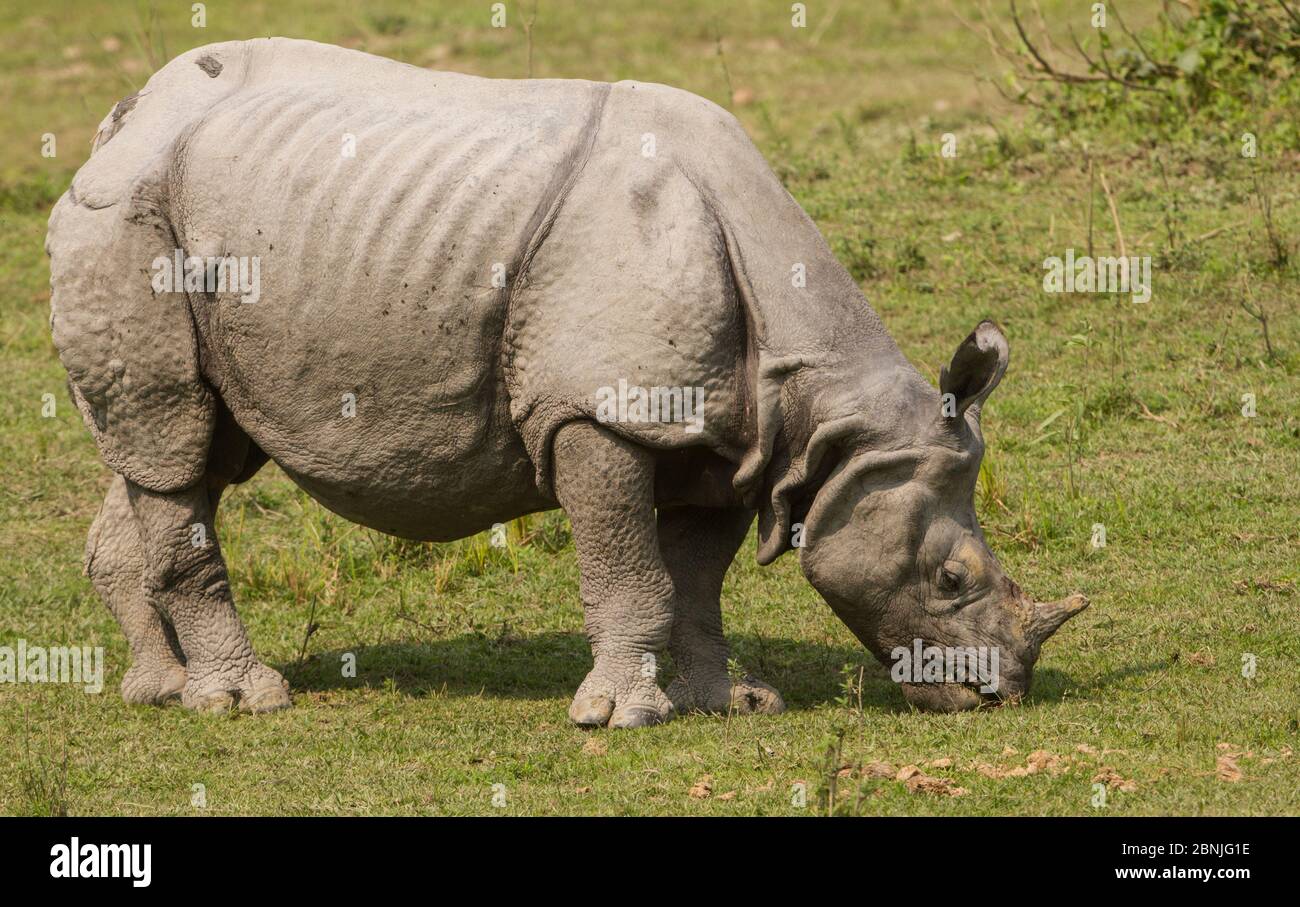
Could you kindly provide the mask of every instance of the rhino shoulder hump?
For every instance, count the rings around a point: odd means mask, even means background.
[[[730,112],[714,102],[685,90],[660,84],[627,80],[614,84],[614,98],[621,102],[630,114],[643,117],[647,125],[647,131],[662,130],[667,136],[689,138],[693,144],[707,148],[713,140],[739,140],[749,145],[748,136],[738,119]]]

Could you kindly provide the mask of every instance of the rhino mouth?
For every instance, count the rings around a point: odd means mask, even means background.
[[[896,647],[891,653],[900,659],[896,667],[902,667],[902,675],[894,677],[907,703],[923,711],[948,712],[991,708],[1018,702],[1028,689],[1028,666],[1021,660],[1001,657],[1001,647],[945,646],[919,638],[909,647]],[[936,676],[929,676],[933,668]]]
[[[899,684],[905,700],[911,705],[923,711],[943,712],[970,711],[980,709],[989,709],[1018,702],[1021,694],[1000,689],[992,690],[977,681],[952,681],[948,682],[911,683],[905,682]]]

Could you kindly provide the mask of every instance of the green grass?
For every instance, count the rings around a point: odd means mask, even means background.
[[[487,28],[488,4],[336,3],[210,4],[207,30],[161,8],[152,41],[132,38],[148,8],[126,4],[5,4],[0,13],[1,110],[0,223],[0,645],[104,645],[106,691],[97,697],[68,686],[0,685],[0,728],[11,756],[0,764],[0,813],[818,814],[833,776],[839,811],[890,814],[1295,814],[1300,783],[1300,409],[1296,159],[1265,149],[1252,161],[1208,122],[1194,144],[1154,145],[1137,122],[1077,135],[1009,108],[971,76],[998,72],[985,46],[937,2],[841,4],[826,29],[791,30],[787,4],[752,3],[713,17],[694,3],[543,3],[534,32],[534,75],[663,81],[729,101],[715,40],[720,33],[739,117],[855,275],[906,353],[930,378],[980,317],[997,318],[1012,339],[1012,367],[984,414],[989,451],[977,501],[994,550],[1021,585],[1043,599],[1083,590],[1095,604],[1047,645],[1032,694],[1020,707],[951,716],[915,713],[800,575],[793,556],[759,570],[749,541],[727,578],[723,609],[737,660],[784,692],[790,711],[775,718],[686,717],[648,732],[583,732],[566,723],[566,704],[588,667],[571,542],[560,514],[534,517],[505,553],[479,539],[437,547],[391,540],[328,515],[272,467],[227,496],[218,525],[240,610],[262,657],[292,681],[296,708],[270,716],[221,718],[123,705],[115,692],[128,660],[122,635],[80,571],[82,545],[109,478],[69,401],[48,332],[48,272],[42,246],[47,210],[81,162],[99,119],[166,54],[211,41],[278,33],[329,40],[425,65],[500,76],[525,74],[524,11],[511,4],[509,29]],[[1100,175],[1113,193],[1128,253],[1154,256],[1154,296],[1147,306],[1105,296],[1043,294],[1043,258],[1089,247],[1089,185],[1094,183],[1092,241],[1099,255],[1115,252],[1116,238]],[[946,759],[953,765],[924,769],[967,790],[958,798],[917,791],[858,767],[880,761],[896,768]],[[1278,267],[1260,212],[1255,179],[1261,178],[1292,262]],[[1265,308],[1274,358],[1239,301],[1247,294]],[[1038,750],[1063,758],[1053,771],[1009,772]],[[1086,18],[1086,5],[1045,3],[1054,24]],[[1242,781],[1220,779],[1215,760],[1235,753]],[[1129,3],[1125,21],[1149,22],[1159,4]],[[1102,809],[1091,805],[1097,776],[1116,778]],[[42,133],[58,135],[58,157],[39,156]],[[938,154],[945,132],[959,137],[955,160]],[[1255,393],[1258,416],[1241,416],[1243,393]],[[1106,548],[1091,547],[1094,523],[1106,526]],[[807,807],[791,803],[795,783],[807,785]],[[58,400],[54,419],[40,414],[45,393]],[[1242,677],[1244,654],[1257,656],[1255,677]],[[194,784],[206,788],[206,808],[191,806]],[[356,654],[356,677],[341,673],[345,653]],[[493,807],[493,784],[505,785],[506,806]],[[688,794],[707,775],[711,796]]]

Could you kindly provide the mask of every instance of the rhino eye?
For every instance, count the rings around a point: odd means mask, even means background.
[[[959,562],[947,561],[939,569],[936,584],[938,591],[946,597],[954,597],[960,592],[965,571],[963,566]]]

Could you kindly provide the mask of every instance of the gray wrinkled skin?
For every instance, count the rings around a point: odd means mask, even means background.
[[[1001,646],[1004,697],[1022,694],[1043,640],[1084,603],[1033,604],[1001,571],[976,524],[971,498],[982,450],[978,410],[1007,367],[1007,340],[987,321],[965,340],[942,377],[957,414],[943,417],[938,392],[904,359],[859,290],[730,115],[694,95],[651,84],[490,80],[425,70],[314,42],[266,39],[211,45],[179,56],[103,120],[92,155],[49,218],[53,333],[76,402],[115,480],[89,535],[86,570],[127,634],[134,661],[122,685],[127,701],[264,712],[291,703],[284,679],[258,661],[236,613],[212,522],[222,491],[272,460],[322,504],[351,520],[410,539],[453,540],[529,512],[563,506],[573,525],[593,668],[576,693],[569,716],[582,725],[643,726],[685,710],[779,713],[780,694],[752,677],[732,682],[719,608],[721,582],[757,511],[760,563],[775,560],[803,524],[802,566],[815,587],[878,658],[918,637],[931,644]],[[241,303],[240,290],[154,293],[150,264],[180,247],[189,257],[256,256],[261,262],[258,300]],[[623,379],[632,385],[705,389],[704,430],[692,433],[683,422],[599,422],[596,392]],[[982,701],[969,684],[905,684],[913,704],[946,710]],[[670,650],[679,674],[666,692],[656,684],[653,656]],[[192,545],[195,524],[206,527],[206,545]],[[801,264],[807,286],[790,280]]]

